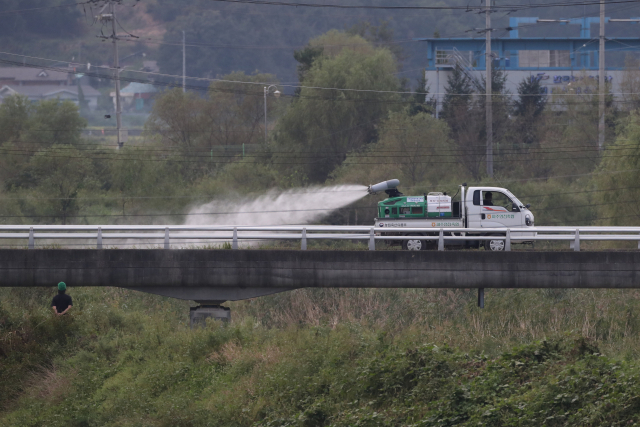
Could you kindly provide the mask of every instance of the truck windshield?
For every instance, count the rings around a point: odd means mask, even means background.
[[[519,207],[524,205],[519,199],[514,196],[511,192],[507,191],[507,193],[513,202],[515,204]]]
[[[498,206],[503,207],[509,211],[511,211],[513,203],[511,199],[508,195],[501,192],[497,192],[485,192],[483,202],[483,206]]]

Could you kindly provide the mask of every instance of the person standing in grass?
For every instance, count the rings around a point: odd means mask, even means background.
[[[63,281],[58,284],[58,295],[55,296],[52,301],[52,308],[55,314],[59,316],[64,315],[72,308],[72,298],[66,294],[66,285]]]

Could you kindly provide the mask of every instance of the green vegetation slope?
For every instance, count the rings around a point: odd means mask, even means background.
[[[122,290],[73,288],[74,315],[59,319],[48,312],[51,290],[0,290],[0,426],[276,426],[505,426],[528,425],[565,426],[634,425],[640,415],[640,389],[638,291],[488,291],[486,310],[475,308],[473,291],[304,290],[233,304],[233,323],[226,325],[214,322],[197,331],[188,329],[186,303]]]

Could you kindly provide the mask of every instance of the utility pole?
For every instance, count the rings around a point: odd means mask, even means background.
[[[264,87],[264,139],[266,145],[268,142],[268,132],[267,128],[268,124],[267,117],[267,97],[271,89],[274,88],[275,90],[273,93],[276,99],[280,97],[281,92],[277,89],[277,85],[273,84],[266,87]]]
[[[486,0],[486,57],[485,61],[486,65],[486,80],[485,84],[486,88],[486,135],[487,139],[486,144],[486,159],[487,173],[489,177],[493,177],[493,140],[492,117],[492,59],[491,36],[491,19],[490,0]]]
[[[605,64],[605,0],[600,0],[600,19],[599,42],[599,119],[598,132],[599,130],[598,146],[599,150],[602,150],[605,142]]]
[[[183,64],[182,71],[182,81],[183,93],[187,92],[186,91],[186,53],[185,36],[185,32],[183,29],[182,34],[182,60]]]
[[[116,28],[116,24],[115,1],[111,0],[110,3],[110,7],[112,27],[112,37],[114,49],[114,64],[116,104],[116,116],[117,138],[118,149],[123,148],[123,142],[121,136],[121,113],[120,90],[120,82],[119,77],[120,71]]]

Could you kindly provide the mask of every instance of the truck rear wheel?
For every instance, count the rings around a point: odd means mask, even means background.
[[[494,251],[504,251],[505,249],[505,241],[503,240],[486,240],[484,243],[485,250]]]
[[[421,240],[404,240],[402,244],[403,249],[405,250],[416,251],[425,250],[426,246],[425,241]]]

